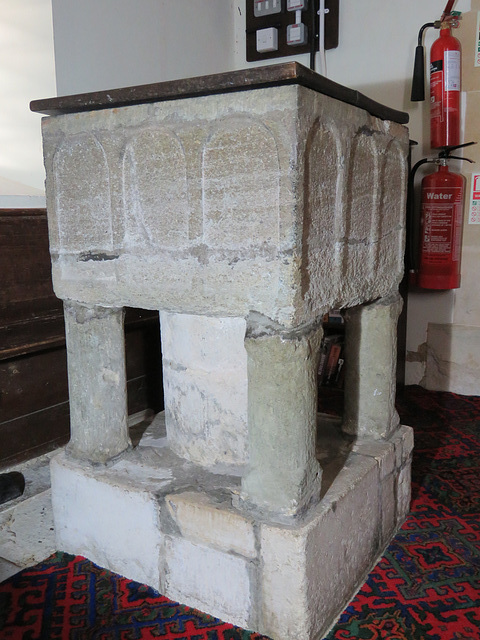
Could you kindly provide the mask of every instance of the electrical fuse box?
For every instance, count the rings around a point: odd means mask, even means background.
[[[311,52],[312,47],[318,51],[319,17],[319,0],[246,0],[246,58],[248,62],[302,54]],[[338,32],[339,0],[325,0],[325,50],[332,49],[338,46]]]

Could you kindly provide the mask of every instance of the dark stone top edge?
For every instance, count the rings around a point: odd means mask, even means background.
[[[357,91],[339,84],[311,70],[296,62],[290,62],[279,64],[171,81],[136,86],[32,101],[29,106],[32,111],[49,115],[56,115],[120,107],[131,105],[203,96],[290,84],[297,84],[314,90],[328,96],[358,107],[381,119],[406,124],[410,118],[407,113],[390,108],[369,98]]]

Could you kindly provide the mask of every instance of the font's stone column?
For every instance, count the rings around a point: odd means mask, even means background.
[[[286,331],[268,319],[257,314],[250,315],[245,342],[248,358],[248,407],[249,469],[242,481],[242,500],[244,504],[273,515],[294,516],[311,503],[320,498],[321,469],[315,457],[317,405],[317,372],[320,344],[323,332],[320,324]]]
[[[346,313],[346,326],[345,347],[346,359],[344,413],[343,430],[347,433],[360,437],[380,439],[387,437],[399,426],[399,417],[395,408],[397,349],[397,324],[403,303],[399,294],[395,293],[371,303],[362,305],[348,309]]]
[[[248,453],[247,430],[247,356],[244,345],[246,323],[244,318],[232,317],[215,317],[173,313],[162,311],[160,315],[166,428],[169,445],[179,456],[207,468],[230,472],[235,468],[240,469],[246,465]]]
[[[70,405],[71,437],[67,449],[73,456],[96,463],[105,463],[130,447],[128,431],[124,335],[123,325],[124,313],[123,309],[87,306],[74,302],[64,302],[65,315]]]

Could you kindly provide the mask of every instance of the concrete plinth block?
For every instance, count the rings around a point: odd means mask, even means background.
[[[256,557],[255,539],[253,521],[246,518],[227,506],[215,504],[211,496],[203,493],[193,492],[167,495],[165,499],[170,514],[179,528],[183,537],[192,541],[205,544],[226,552],[232,552],[251,559]]]
[[[397,509],[397,522],[398,526],[402,525],[409,513],[411,500],[411,463],[407,463],[401,470],[396,481]]]
[[[397,526],[397,510],[395,480],[399,471],[396,466],[396,457],[394,443],[375,440],[360,440],[355,443],[353,447],[353,451],[363,456],[370,457],[376,461],[378,468],[378,483],[379,487],[381,511],[380,516],[381,520],[380,533],[380,545],[383,547],[389,542]]]
[[[381,481],[380,487],[381,497],[381,515],[380,540],[380,544],[382,548],[387,546],[395,533],[396,529],[404,522],[400,518],[397,512],[396,485],[396,476],[392,473]]]
[[[264,525],[260,529],[262,574],[261,593],[263,604],[260,631],[277,640],[310,640],[321,637],[336,616],[349,601],[376,559],[380,550],[379,536],[381,523],[378,484],[378,468],[374,459],[356,456],[353,461],[344,467],[312,517],[301,527],[292,528]]]
[[[393,443],[389,441],[382,441],[367,439],[360,439],[355,442],[351,450],[363,456],[374,458],[379,467],[379,475],[381,481],[395,470],[396,464],[395,448]]]
[[[396,460],[396,467],[400,468],[411,459],[414,446],[414,432],[412,428],[401,424],[390,439],[395,448]]]
[[[115,476],[103,470],[79,464],[61,453],[51,461],[52,499],[57,545],[58,550],[85,556],[99,565],[159,590],[159,556],[163,537],[159,528],[158,504],[152,491],[146,490],[139,480],[139,475],[122,484],[115,481]]]
[[[207,612],[226,621],[244,628],[249,628],[252,603],[251,590],[251,563],[245,559],[238,556],[228,554],[179,538],[166,536],[164,579],[161,591],[168,597],[190,606]]]

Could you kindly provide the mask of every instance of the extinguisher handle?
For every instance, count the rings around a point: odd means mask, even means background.
[[[438,154],[440,158],[451,157],[450,154],[453,151],[457,149],[463,148],[477,144],[476,142],[472,141],[470,142],[469,142],[457,145],[449,145],[442,147],[442,151]]]
[[[464,148],[476,144],[476,142],[472,142],[464,143],[459,145],[451,146],[447,146],[443,147],[442,151],[439,152],[438,157],[440,159],[452,159],[463,160],[467,161],[471,163],[475,163],[476,162],[467,158],[455,156],[451,155],[451,152],[457,149]]]
[[[470,163],[475,163],[475,161],[467,158],[456,156],[449,155],[445,158],[450,159],[452,159],[464,161],[468,161]]]
[[[447,4],[444,10],[442,15],[441,19],[442,23],[448,15],[450,15],[452,9],[455,2],[455,0],[448,0]]]
[[[417,225],[416,214],[415,194],[414,190],[415,186],[415,176],[417,171],[423,164],[436,162],[432,159],[424,158],[420,160],[411,168],[408,179],[407,200],[407,252],[406,254],[407,266],[410,272],[415,273],[418,271],[418,253],[416,245],[415,229]],[[416,278],[412,275],[412,281]]]

